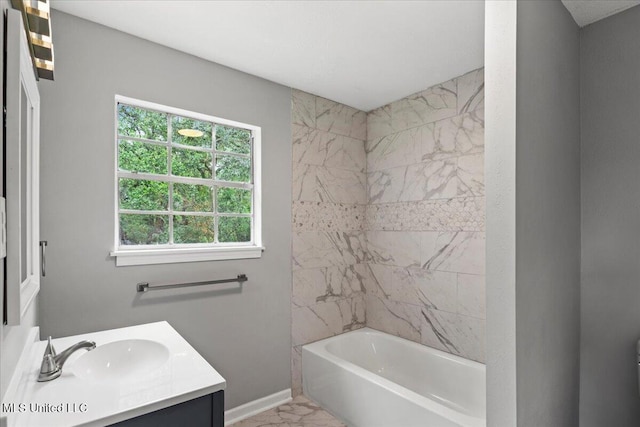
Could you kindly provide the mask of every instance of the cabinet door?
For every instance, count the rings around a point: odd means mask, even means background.
[[[35,74],[27,42],[21,14],[10,9],[7,14],[5,57],[6,73],[6,202],[7,210],[6,307],[7,325],[17,325],[40,289],[39,254],[39,118],[40,100],[35,78]]]
[[[143,415],[111,425],[110,427],[171,427],[178,426],[201,427],[224,427],[224,391],[219,391],[212,394],[201,397],[147,414]]]

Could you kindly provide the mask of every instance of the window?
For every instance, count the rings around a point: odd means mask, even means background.
[[[255,258],[261,255],[259,170],[260,162],[260,127],[122,97],[116,97],[116,238],[114,255],[117,259],[117,265],[126,265],[247,258]]]

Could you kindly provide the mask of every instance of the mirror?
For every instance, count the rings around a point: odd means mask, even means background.
[[[7,235],[6,282],[6,303],[5,320],[8,325],[19,325],[22,317],[35,298],[40,289],[39,262],[39,107],[40,102],[31,57],[29,52],[21,15],[17,13],[8,13],[7,19],[6,78],[6,177]]]

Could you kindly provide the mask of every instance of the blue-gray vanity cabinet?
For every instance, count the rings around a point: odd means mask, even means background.
[[[178,427],[182,426],[197,427],[224,427],[224,391],[219,391],[214,393],[163,409],[114,424],[111,426],[118,427]]]

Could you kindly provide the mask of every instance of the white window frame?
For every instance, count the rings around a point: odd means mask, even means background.
[[[115,95],[114,132],[115,136],[114,151],[114,249],[109,255],[116,258],[116,266],[123,266],[238,259],[260,258],[263,251],[261,220],[262,201],[261,194],[261,127],[234,121],[119,95]],[[118,103],[208,122],[250,130],[253,138],[251,155],[252,165],[252,214],[238,215],[232,214],[228,216],[248,216],[252,217],[251,242],[203,244],[124,245],[120,245],[120,233],[119,216],[122,212],[119,208],[119,178],[132,177],[169,182],[153,174],[123,172],[118,170]],[[171,177],[172,181],[202,185],[202,179],[183,177]],[[225,186],[241,188],[245,188],[246,184],[224,182]],[[161,213],[165,215],[174,215],[173,207],[169,205],[169,211]],[[154,211],[136,211],[136,213],[160,214]],[[204,216],[223,215],[211,213],[200,213]],[[166,145],[171,146],[169,140]]]

